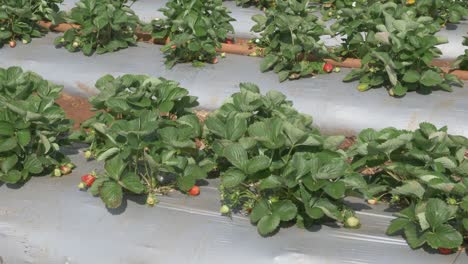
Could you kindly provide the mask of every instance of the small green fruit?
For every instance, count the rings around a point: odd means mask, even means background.
[[[158,201],[156,197],[152,194],[149,194],[147,198],[146,203],[149,206],[154,206]]]
[[[457,200],[455,198],[451,198],[451,197],[447,199],[447,203],[450,205],[456,205],[457,204]]]
[[[79,42],[75,41],[72,43],[73,48],[78,48],[80,46]]]
[[[230,208],[226,205],[222,205],[224,206],[221,206],[220,211],[221,214],[228,214],[230,212]]]
[[[345,222],[345,227],[352,228],[358,228],[360,225],[360,221],[357,217],[353,216],[349,217],[348,217]]]
[[[53,174],[55,177],[59,177],[62,176],[61,170],[57,168],[56,168],[53,173]]]
[[[370,88],[369,84],[365,83],[362,83],[358,85],[357,89],[362,92],[366,91]]]
[[[78,187],[81,191],[82,190],[86,189],[86,184],[84,182],[80,182],[78,185]]]
[[[88,150],[88,151],[85,152],[84,155],[86,159],[90,159],[92,155],[92,152]]]

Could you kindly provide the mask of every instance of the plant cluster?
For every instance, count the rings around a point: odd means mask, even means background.
[[[115,208],[120,206],[123,196],[123,190],[136,194],[147,194],[147,204],[153,205],[157,202],[156,195],[167,193],[175,186],[181,191],[193,193],[193,188],[197,180],[206,178],[208,172],[213,169],[214,164],[206,155],[200,146],[200,139],[202,135],[202,127],[197,116],[190,109],[198,105],[196,98],[188,95],[188,91],[172,81],[140,75],[127,75],[117,78],[108,75],[97,81],[96,88],[100,90],[99,94],[89,99],[97,114],[82,124],[82,130],[74,134],[72,138],[83,140],[90,144],[87,157],[95,156],[98,161],[105,161],[105,173],[98,175],[92,174],[87,176],[83,179],[93,195],[99,195],[108,208]]]
[[[67,157],[60,152],[60,148],[68,143],[66,137],[72,122],[66,118],[63,109],[54,102],[63,88],[44,80],[39,76],[31,72],[23,72],[21,68],[12,67],[7,69],[0,69],[0,182],[13,184],[25,182],[33,175],[43,175],[49,173],[55,176],[59,176],[70,173],[73,166]]]
[[[13,48],[16,46],[16,40],[20,40],[25,44],[29,43],[33,37],[42,37],[46,31],[36,23],[41,20],[47,20],[56,23],[60,21],[59,10],[58,5],[64,0],[43,0],[39,1],[21,0],[3,0],[0,6],[0,48],[7,43]]]
[[[66,31],[63,36],[57,37],[54,42],[55,45],[64,47],[71,52],[82,51],[85,55],[90,56],[95,52],[99,54],[116,51],[120,49],[124,49],[136,44],[136,29],[139,23],[139,19],[127,4],[127,0],[80,0],[66,18],[67,22],[72,23],[77,25]]]
[[[225,42],[229,33],[234,33],[234,30],[230,22],[235,20],[228,14],[230,13],[222,4],[222,0],[171,0],[166,3],[166,7],[161,10],[167,19],[161,19],[153,20],[151,24],[147,26],[152,33],[152,36],[157,39],[167,39],[167,44],[160,49],[166,55],[166,66],[171,69],[176,63],[183,62],[192,62],[194,66],[199,66],[204,65],[204,62],[217,63],[217,49],[221,48],[221,43]]]
[[[411,247],[416,248],[426,244],[435,249],[441,248],[456,249],[463,243],[463,239],[468,233],[468,139],[464,137],[449,135],[446,127],[438,129],[433,125],[428,123],[421,123],[419,128],[415,132],[388,128],[378,131],[371,129],[366,129],[359,134],[357,142],[347,152],[349,157],[353,159],[352,168],[366,176],[368,190],[366,195],[370,197],[379,197],[387,200],[398,207],[406,207],[396,214],[397,218],[393,220],[387,230],[388,234],[395,234],[402,233]]]
[[[468,70],[468,49],[465,49],[464,54],[459,56],[455,62],[455,67],[456,67],[462,70]],[[463,45],[468,46],[468,37],[464,37]]]
[[[332,19],[330,18],[340,19],[341,17],[347,10],[356,8],[361,9],[374,4],[379,4],[390,3],[397,4],[399,9],[406,10],[410,10],[416,13],[417,16],[427,16],[432,17],[436,20],[438,24],[443,26],[447,23],[459,23],[462,18],[468,14],[468,4],[464,1],[424,0],[387,0],[383,1],[371,0],[320,0],[321,12],[325,20]]]
[[[323,58],[330,57],[334,57],[320,39],[321,35],[332,34],[316,16],[312,14],[312,9],[307,0],[290,0],[277,2],[276,8],[266,10],[266,15],[256,15],[251,18],[257,23],[251,30],[255,32],[261,32],[261,38],[256,41],[260,47],[264,47],[265,55],[261,63],[260,68],[262,72],[272,70],[277,73],[280,81],[284,81],[287,79],[294,79],[319,73],[324,73],[323,67],[324,65]]]
[[[284,95],[276,91],[270,91],[265,95],[261,95],[257,86],[249,83],[242,83],[240,92],[232,95],[225,104],[208,117],[205,124],[208,130],[210,148],[216,158],[221,176],[222,201],[224,205],[224,213],[240,210],[249,213],[251,221],[257,224],[259,233],[263,235],[271,234],[280,226],[281,222],[295,222],[302,227],[321,220],[334,220],[343,222],[351,227],[357,227],[359,223],[352,210],[343,204],[343,199],[350,191],[366,189],[366,183],[362,175],[352,171],[345,152],[338,148],[346,137],[342,136],[322,136],[316,129],[312,128],[312,117],[298,113]]]
[[[238,6],[247,7],[254,6],[262,9],[273,8],[276,6],[276,0],[235,0],[235,1]]]
[[[442,53],[435,46],[447,41],[435,36],[435,23],[431,17],[416,17],[414,12],[409,11],[400,13],[395,4],[391,3],[384,8],[380,5],[370,7],[371,11],[377,8],[383,16],[383,21],[375,26],[375,31],[368,30],[365,41],[357,32],[348,43],[362,46],[358,52],[363,61],[360,69],[355,69],[345,77],[344,81],[349,81],[359,79],[360,83],[358,89],[364,91],[374,87],[386,87],[392,96],[403,96],[409,91],[416,91],[426,94],[436,89],[441,89],[452,92],[452,85],[462,85],[461,81],[453,75],[443,73],[441,69],[431,65],[433,59]]]

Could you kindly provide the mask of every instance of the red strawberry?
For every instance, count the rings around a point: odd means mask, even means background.
[[[96,179],[96,178],[94,175],[90,174],[86,174],[81,177],[82,182],[85,184],[86,184],[87,187],[91,187],[94,182]]]
[[[177,46],[176,45],[172,45],[171,48],[172,49],[176,49]]]
[[[192,187],[188,192],[188,194],[192,196],[196,196],[200,194],[200,189],[199,187],[195,185],[195,186]]]
[[[323,70],[328,73],[332,72],[333,68],[333,65],[329,63],[325,63],[323,67]]]
[[[226,44],[233,44],[233,40],[229,38],[226,39]]]
[[[219,58],[215,57],[212,62],[213,64],[217,64],[218,63],[218,59]]]
[[[447,255],[453,253],[453,250],[452,249],[439,247],[438,250],[440,254]]]
[[[9,46],[12,48],[15,48],[17,43],[15,42],[17,41],[12,40],[9,42]]]

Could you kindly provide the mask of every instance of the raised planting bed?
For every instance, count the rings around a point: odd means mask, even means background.
[[[436,34],[447,38],[449,42],[438,46],[441,49],[442,53],[441,59],[453,61],[458,56],[462,54],[465,49],[462,44],[463,38],[468,32],[468,23],[466,20],[462,20],[460,24],[449,24]],[[251,31],[251,30],[255,23],[252,19],[252,16],[264,13],[260,9],[253,7],[244,8],[236,5],[234,1],[224,1],[223,4],[232,12],[231,15],[236,21],[231,22],[234,28],[236,38],[247,39],[259,37],[259,34]],[[167,0],[160,1],[144,0],[137,0],[131,7],[143,22],[147,22],[147,23],[156,18],[164,18],[164,15],[158,10],[163,7],[164,7]],[[341,36],[332,37],[324,36],[322,38],[326,45],[331,47],[340,45],[341,41]],[[61,7],[65,11],[70,10],[78,0],[65,0]],[[335,21],[332,20],[325,22],[328,27]],[[315,13],[321,17],[320,12]]]
[[[208,65],[202,68],[195,68],[188,64],[177,65],[171,70],[165,69],[162,54],[154,45],[141,43],[137,46],[116,53],[86,57],[78,53],[70,53],[63,49],[56,49],[51,43],[57,35],[52,33],[44,38],[38,39],[27,45],[20,45],[15,49],[0,49],[0,55],[3,59],[0,63],[1,68],[16,65],[35,72],[56,83],[65,85],[65,91],[76,95],[89,96],[96,92],[94,85],[97,79],[106,74],[120,75],[126,73],[145,74],[160,76],[178,81],[194,95],[199,97],[200,104],[203,108],[212,109],[218,108],[226,97],[236,91],[240,82],[250,82],[257,83],[263,91],[279,90],[286,94],[300,111],[314,116],[314,123],[320,127],[323,132],[330,134],[344,133],[350,135],[368,127],[379,129],[390,125],[403,129],[415,129],[418,123],[425,121],[431,122],[439,126],[447,125],[451,133],[468,136],[468,124],[459,121],[466,117],[468,109],[468,91],[466,81],[463,88],[455,88],[454,92],[435,91],[428,97],[413,92],[402,98],[389,98],[385,89],[376,89],[365,92],[356,91],[356,83],[345,83],[341,81],[348,71],[343,69],[341,73],[335,73],[279,83],[274,72],[262,73],[258,70],[261,59],[242,56],[230,55],[215,65]]]
[[[464,229],[453,225],[464,217],[467,210],[463,179],[467,174],[468,142],[466,138],[449,135],[426,122],[414,133],[388,128],[382,131],[363,130],[356,139],[339,136],[324,136],[311,126],[311,118],[296,111],[290,101],[276,90],[261,95],[257,85],[242,83],[238,93],[207,117],[207,112],[193,115],[191,108],[197,105],[196,99],[175,82],[149,76],[127,75],[117,78],[107,75],[95,82],[100,94],[89,99],[98,115],[81,125],[84,130],[77,134],[61,135],[58,141],[43,125],[55,120],[64,126],[71,123],[62,116],[72,117],[77,124],[89,116],[89,105],[81,99],[64,93],[58,101],[65,113],[52,101],[58,98],[61,88],[31,73],[22,73],[18,67],[2,71],[2,113],[0,150],[3,156],[1,167],[2,221],[0,232],[7,240],[8,253],[1,255],[3,261],[25,262],[29,259],[51,263],[60,261],[86,263],[91,257],[105,263],[119,261],[131,262],[151,258],[170,262],[196,255],[198,261],[219,261],[220,257],[231,259],[233,244],[240,249],[250,247],[248,258],[268,262],[287,263],[299,261],[340,263],[358,260],[373,263],[391,263],[395,254],[411,260],[439,263],[450,263],[464,259],[463,237]],[[399,197],[417,202],[425,221],[432,229],[424,231],[428,236],[418,243],[405,232],[408,243],[417,250],[402,249],[407,243],[397,237],[385,237],[385,232],[393,233],[404,219],[396,219],[391,215],[407,206]],[[81,180],[75,175],[83,175],[79,187],[101,198],[108,211],[94,205],[94,201],[82,198],[82,193],[72,186]],[[205,228],[209,229],[199,247],[174,254],[180,244],[192,242]],[[43,153],[55,157],[65,157],[69,171],[50,168],[50,158],[38,156]],[[76,251],[72,249],[79,241],[70,238],[79,235],[92,241]],[[253,230],[243,213],[250,214],[250,220],[264,238],[247,234]],[[106,251],[130,247],[135,251],[107,256]],[[68,139],[92,144],[63,147]],[[399,179],[400,170],[411,167],[417,175],[409,174]],[[437,253],[427,247],[419,249],[425,242],[442,253],[434,257],[426,253]],[[120,241],[96,251],[98,244],[107,244],[112,240]],[[36,151],[25,156],[20,153],[29,150],[27,140]],[[218,249],[214,253],[202,251],[213,244]],[[181,238],[174,239],[173,232],[183,229]],[[347,254],[336,254],[336,245]],[[433,198],[433,191],[439,191],[440,199]],[[217,241],[231,240],[227,247]],[[228,247],[231,253],[217,255]],[[317,240],[323,235],[318,244],[303,242]],[[136,162],[128,155],[140,155]],[[452,197],[450,186],[458,190]],[[21,180],[13,179],[17,174],[23,176]],[[76,223],[85,214],[87,220]],[[245,198],[236,199],[237,191]],[[142,242],[145,249],[138,255]],[[171,191],[160,191],[166,185]],[[98,231],[89,232],[90,225]],[[240,260],[232,257],[232,264]],[[408,208],[400,212],[407,215]],[[457,219],[449,219],[457,213]],[[206,125],[203,129],[198,120]],[[25,254],[17,256],[22,249]]]
[[[466,252],[444,256],[421,250],[412,251],[401,237],[388,237],[383,233],[393,216],[381,205],[368,205],[357,199],[350,200],[351,206],[356,209],[363,226],[356,230],[346,229],[332,225],[316,226],[307,231],[294,227],[284,228],[272,237],[263,238],[257,234],[247,217],[235,215],[232,219],[220,215],[216,181],[209,181],[201,190],[200,196],[193,198],[175,192],[160,198],[160,203],[152,209],[145,206],[145,198],[128,196],[121,208],[106,210],[101,201],[76,187],[80,176],[92,169],[99,169],[99,164],[86,162],[83,157],[83,150],[77,146],[66,150],[77,167],[70,176],[52,179],[46,176],[32,179],[24,187],[0,185],[0,235],[1,257],[4,263],[96,263],[177,263],[181,262],[198,263],[226,263],[253,262],[261,264],[320,263],[394,263],[396,257],[404,259],[407,263],[462,264],[468,261]]]

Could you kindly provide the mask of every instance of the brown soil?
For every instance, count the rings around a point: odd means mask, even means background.
[[[91,111],[92,105],[88,101],[88,99],[80,96],[72,95],[66,93],[62,93],[61,97],[55,101],[60,105],[64,110],[66,114],[67,118],[72,119],[74,123],[73,129],[78,129],[81,123],[86,120],[93,116],[94,116],[95,112]]]

